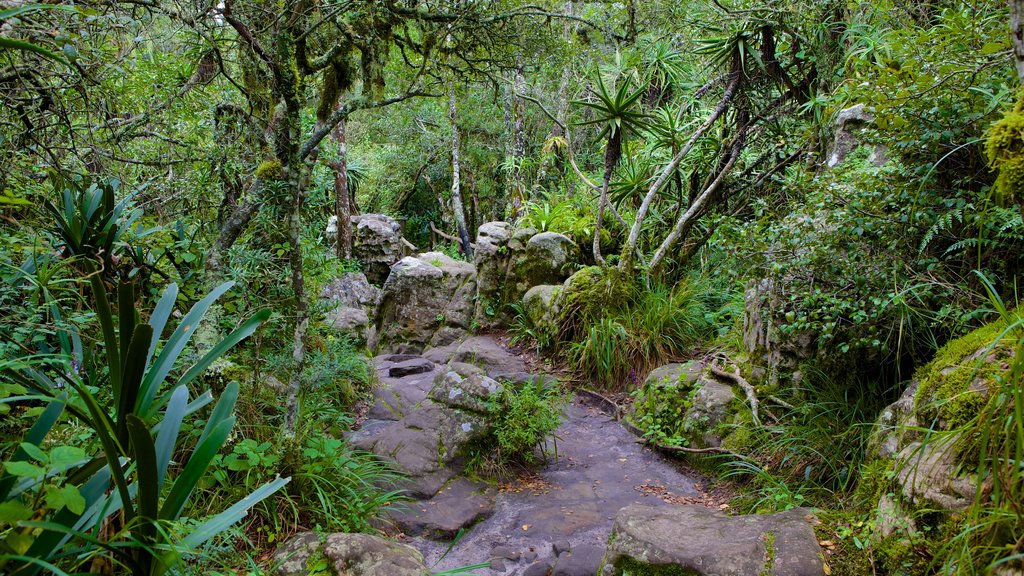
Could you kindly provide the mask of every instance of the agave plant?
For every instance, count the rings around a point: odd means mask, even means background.
[[[79,354],[67,350],[58,357],[53,370],[45,371],[26,361],[0,367],[3,375],[32,393],[5,401],[42,400],[48,404],[4,468],[0,483],[0,524],[11,524],[0,542],[0,573],[32,576],[44,570],[62,575],[59,565],[77,566],[98,559],[113,571],[141,576],[160,576],[173,567],[184,551],[193,550],[243,517],[249,508],[285,485],[289,479],[276,479],[176,540],[168,529],[181,516],[194,490],[228,437],[236,419],[231,415],[238,396],[238,383],[229,384],[211,410],[201,434],[189,451],[181,428],[186,417],[214,401],[209,390],[191,399],[189,387],[216,359],[251,334],[269,315],[269,311],[257,312],[173,380],[170,375],[181,372],[180,357],[211,303],[233,286],[228,282],[194,305],[160,347],[159,341],[173,310],[178,291],[173,284],[166,289],[146,323],[140,322],[132,285],[119,285],[116,316],[102,280],[92,273],[91,282],[102,339],[102,349]],[[44,442],[65,411],[89,428],[100,445],[99,453],[89,458],[81,448]]]

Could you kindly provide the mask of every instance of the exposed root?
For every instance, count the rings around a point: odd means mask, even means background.
[[[716,361],[712,361],[709,365],[711,372],[715,376],[734,383],[743,390],[747,398],[748,403],[750,407],[754,424],[760,426],[759,409],[759,403],[754,388],[742,376],[739,367],[734,365],[734,372],[727,372],[717,365]]]

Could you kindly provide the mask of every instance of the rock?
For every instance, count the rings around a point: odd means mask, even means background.
[[[505,304],[502,300],[502,293],[508,271],[511,255],[508,245],[512,237],[511,225],[505,222],[489,222],[481,225],[478,229],[474,259],[474,263],[477,273],[477,290],[474,317],[481,327],[488,328],[502,324],[508,315],[505,309]]]
[[[520,552],[504,545],[499,545],[492,549],[491,556],[495,558],[500,558],[513,561],[517,561],[521,556]]]
[[[559,555],[553,567],[552,576],[592,576],[598,573],[605,550],[601,547],[590,545],[580,545]]]
[[[428,346],[444,346],[465,335],[471,326],[476,281],[472,264],[454,260],[441,253],[427,253],[414,257],[406,257],[394,265],[383,287],[376,319],[376,337],[370,347],[379,352],[407,352],[420,353]]]
[[[556,323],[558,316],[558,297],[562,289],[562,285],[545,285],[532,286],[524,295],[522,303],[524,313],[534,325],[552,334],[557,327]]]
[[[523,553],[523,559],[527,562],[532,562],[537,559],[537,552],[531,548]]]
[[[505,572],[506,568],[504,563],[502,559],[492,559],[489,566],[490,570],[497,572]]]
[[[448,370],[443,371],[435,377],[434,385],[428,396],[433,401],[448,407],[486,415],[488,411],[487,406],[488,401],[501,394],[503,387],[499,382],[488,376],[464,368],[460,371],[461,366],[457,363]]]
[[[295,535],[290,538],[276,550],[273,558],[274,572],[277,576],[306,576],[311,571],[308,561],[318,553],[322,545],[317,535],[311,532],[303,532]]]
[[[353,257],[361,261],[368,281],[374,284],[381,284],[388,277],[391,267],[403,257],[403,250],[401,225],[393,218],[380,214],[365,214],[352,217],[353,231]]]
[[[635,423],[641,421],[647,412],[666,409],[669,404],[676,404],[685,410],[678,422],[677,434],[686,437],[690,444],[699,447],[721,447],[720,425],[731,422],[735,415],[731,411],[735,395],[731,385],[719,382],[701,362],[693,361],[684,363],[675,363],[657,368],[648,375],[632,408],[630,419]]]
[[[915,398],[919,385],[919,380],[913,379],[898,400],[884,409],[879,416],[871,432],[868,447],[869,454],[883,458],[893,458],[900,450],[906,440],[915,438],[921,435],[915,429],[917,425],[917,421],[914,411]]]
[[[813,518],[807,510],[797,509],[770,515],[729,516],[704,507],[691,505],[664,507],[632,505],[618,511],[600,571],[601,576],[620,576],[625,573],[637,573],[643,569],[677,567],[681,573],[703,576],[752,576],[759,575],[794,576],[822,576],[824,572],[819,545],[811,524]]]
[[[468,338],[457,347],[451,357],[449,362],[458,362],[470,364],[480,367],[489,375],[495,378],[506,375],[525,372],[525,364],[522,358],[514,355],[499,344],[493,339],[485,336]]]
[[[395,364],[388,369],[388,373],[390,377],[401,378],[411,375],[422,374],[430,371],[434,369],[434,364],[430,361],[424,358],[413,358]]]
[[[781,379],[789,378],[794,387],[802,377],[797,370],[800,364],[815,357],[818,351],[814,334],[807,332],[784,334],[778,329],[778,325],[784,322],[784,302],[779,286],[786,284],[770,278],[749,283],[744,295],[743,336],[744,347],[751,357],[752,377],[756,380],[765,380],[770,388],[774,388]]]
[[[321,292],[320,299],[334,303],[341,307],[360,308],[367,310],[371,310],[375,307],[381,291],[370,284],[364,274],[356,272],[349,272],[333,280],[326,285]]]
[[[906,501],[919,506],[927,504],[953,511],[961,511],[966,509],[972,504],[977,493],[977,484],[970,476],[960,473],[955,456],[957,440],[951,439],[947,441],[933,441],[925,444],[913,442],[904,447],[895,457],[896,462],[897,482],[902,488],[902,496]]]
[[[526,246],[525,265],[520,268],[517,280],[524,291],[534,286],[561,283],[571,275],[570,265],[579,261],[579,251],[575,243],[567,237],[561,234],[553,232],[542,232],[530,238]]]
[[[450,541],[457,535],[460,530],[468,528],[494,514],[495,498],[495,490],[486,484],[474,482],[460,478],[449,484],[428,501],[411,502],[389,513],[390,518],[399,529],[409,536],[424,536],[435,540]]]
[[[390,541],[384,538],[367,534],[336,533],[328,536],[324,545],[323,550],[337,576],[426,576],[430,574],[420,552],[410,546]]]
[[[561,540],[556,542],[552,544],[552,551],[556,557],[565,552],[569,551],[571,549],[571,545],[569,541],[565,540]]]
[[[360,308],[343,307],[336,308],[325,317],[325,323],[340,334],[346,336],[350,337],[360,342],[364,342],[367,340],[370,321],[366,311]]]
[[[550,576],[552,568],[548,562],[543,561],[539,561],[530,565],[521,572],[521,576]]]
[[[369,436],[356,436],[352,443],[358,449],[369,450],[389,461],[400,471],[410,477],[399,485],[417,498],[431,498],[456,474],[448,466],[458,458],[462,451],[462,447],[487,432],[487,420],[481,416],[468,413],[430,402],[425,402],[399,420]]]
[[[318,559],[321,553],[327,558],[336,576],[428,576],[429,572],[420,553],[412,547],[367,534],[334,533],[327,536],[323,544],[313,532],[305,532],[292,537],[274,553],[275,574],[279,576],[305,576],[311,573],[310,559]]]
[[[876,116],[863,104],[858,104],[839,111],[834,122],[835,134],[830,150],[827,162],[828,168],[833,168],[843,163],[848,155],[862,144],[860,136],[864,126],[874,122]],[[878,145],[873,148],[871,162],[877,166],[885,164],[888,159],[887,148],[882,145]]]

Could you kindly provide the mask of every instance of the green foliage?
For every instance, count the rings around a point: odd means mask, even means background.
[[[504,382],[501,393],[487,404],[488,419],[493,423],[489,436],[478,443],[475,459],[480,467],[494,470],[515,463],[535,463],[537,459],[536,448],[542,448],[561,423],[563,409],[571,398],[561,391],[557,380],[538,377],[521,383]]]
[[[618,277],[614,270],[591,267],[577,273],[567,283],[561,303],[559,346],[563,347],[570,362],[585,377],[604,389],[624,390],[636,385],[647,372],[681,353],[701,338],[711,335],[713,328],[708,321],[707,298],[700,285],[683,281],[673,288],[660,286],[644,289]]]
[[[1024,206],[1024,185],[1024,93],[1022,93],[1013,109],[1009,111],[989,128],[985,144],[985,150],[989,166],[999,173],[994,187],[998,193],[1011,201],[1015,201]],[[1024,209],[1020,212],[1024,215]]]
[[[684,373],[678,382],[647,382],[632,392],[633,402],[633,412],[630,417],[631,422],[643,432],[643,437],[654,445],[687,447],[692,437],[704,427],[704,423],[694,421],[686,417],[687,410],[693,406],[694,396],[699,389]]]
[[[30,359],[6,366],[4,375],[35,394],[34,399],[49,402],[19,448],[4,465],[7,474],[0,479],[0,495],[4,497],[5,553],[0,559],[0,565],[18,574],[33,574],[56,563],[73,566],[100,556],[132,575],[164,574],[181,558],[243,517],[248,509],[285,485],[288,479],[270,481],[180,539],[172,540],[167,525],[176,521],[234,425],[232,413],[238,394],[238,383],[229,384],[212,410],[201,434],[187,457],[179,445],[183,419],[214,400],[208,391],[189,402],[188,384],[202,374],[218,357],[254,332],[270,313],[258,313],[206,353],[167,389],[163,388],[198,323],[214,300],[231,286],[222,285],[190,311],[156,354],[159,340],[175,304],[178,289],[171,284],[145,324],[140,321],[132,285],[119,286],[116,317],[100,276],[93,272],[90,279],[104,346],[83,357],[79,347],[53,359],[52,370],[37,368]],[[99,446],[98,455],[88,456],[84,450],[61,445],[43,451],[43,442],[65,410],[85,425]],[[105,526],[108,530],[99,540],[89,534]],[[55,478],[47,476],[50,468],[62,475]],[[29,521],[37,513],[44,521]]]

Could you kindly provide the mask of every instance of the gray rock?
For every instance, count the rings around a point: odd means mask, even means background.
[[[426,373],[434,369],[434,364],[430,361],[424,358],[413,358],[395,364],[388,368],[388,375],[395,378],[402,378],[407,376]]]
[[[834,123],[835,133],[827,161],[827,167],[833,168],[843,163],[848,155],[862,144],[861,133],[864,127],[875,120],[874,114],[863,104],[858,104],[842,110],[837,113]],[[878,167],[886,163],[888,159],[888,151],[884,145],[876,145],[873,150],[871,161]]]
[[[502,293],[508,271],[511,254],[508,245],[512,237],[510,224],[503,222],[490,222],[481,225],[478,229],[474,262],[477,273],[477,291],[475,303],[474,318],[481,327],[488,328],[502,324],[506,317],[505,304],[502,300]]]
[[[344,307],[344,306],[335,309],[326,316],[325,321],[327,325],[340,334],[353,338],[358,341],[365,342],[368,336],[368,330],[370,321],[366,311],[361,308]]]
[[[574,242],[564,235],[552,232],[543,232],[532,236],[526,244],[525,261],[517,270],[516,282],[523,293],[533,286],[560,284],[572,274],[571,264],[579,261],[579,250]]]
[[[702,362],[692,361],[690,362],[669,364],[653,370],[646,379],[640,395],[633,405],[633,409],[647,405],[644,400],[649,394],[661,395],[666,394],[692,395],[692,402],[683,415],[683,421],[693,423],[688,429],[687,438],[693,445],[703,447],[719,447],[723,439],[719,436],[718,425],[729,422],[733,417],[730,411],[735,395],[731,386],[719,381],[709,373]]]
[[[326,285],[321,292],[320,299],[335,303],[340,307],[359,308],[369,310],[375,307],[381,291],[370,284],[364,274],[356,272],[349,272],[333,280]]]
[[[353,230],[353,257],[361,261],[368,281],[374,284],[383,283],[388,276],[392,266],[402,258],[403,250],[401,225],[392,217],[380,214],[364,214],[352,218]]]
[[[963,511],[972,504],[977,493],[977,484],[970,476],[959,473],[955,455],[956,439],[941,442],[935,441],[925,443],[913,442],[905,446],[896,456],[897,483],[902,487],[902,496],[908,502],[919,505],[929,504],[953,511]]]
[[[475,373],[465,376],[455,369],[440,372],[435,378],[434,385],[428,396],[433,401],[448,407],[486,415],[488,401],[501,394],[503,389],[502,384],[488,376]]]
[[[491,555],[492,557],[505,559],[513,561],[517,561],[521,556],[520,552],[504,545],[499,545],[492,549]]]
[[[502,573],[506,571],[505,562],[501,559],[495,558],[490,561],[489,569],[496,572]]]
[[[534,325],[552,332],[557,328],[556,323],[558,316],[558,297],[562,289],[562,285],[549,285],[545,284],[532,287],[524,295],[522,303],[524,312]]]
[[[474,365],[479,367],[492,377],[497,377],[509,374],[525,372],[525,364],[522,358],[514,355],[499,344],[492,338],[484,336],[479,337],[471,337],[459,344],[450,358],[450,362],[460,362]]]
[[[552,550],[555,556],[558,556],[565,552],[569,551],[571,548],[571,543],[567,540],[562,540],[555,542],[552,546]]]
[[[495,500],[495,489],[486,484],[479,483],[460,478],[449,484],[428,501],[411,502],[390,512],[389,516],[393,523],[407,535],[420,536],[442,541],[450,541],[461,531],[491,516],[494,512]]]
[[[552,576],[592,576],[598,573],[605,550],[601,547],[590,545],[580,545],[559,555],[553,567]]]
[[[630,505],[617,514],[601,569],[602,576],[620,576],[631,561],[642,566],[678,567],[697,576],[749,576],[767,574],[778,576],[822,576],[824,572],[819,545],[811,524],[813,517],[807,510],[797,509],[770,515],[729,516],[704,507],[691,505],[664,507]]]
[[[367,534],[336,533],[327,536],[323,550],[337,576],[425,576],[430,573],[420,552],[410,546],[390,541],[384,538]]]
[[[317,535],[311,532],[302,532],[291,537],[276,550],[273,558],[274,572],[277,576],[306,576],[310,571],[309,560],[319,553],[322,545]]]
[[[530,565],[521,572],[521,576],[550,576],[552,568],[548,562],[543,561],[539,561]]]
[[[427,253],[414,257],[406,257],[394,265],[384,285],[376,317],[376,336],[370,347],[377,351],[388,353],[404,352],[419,353],[429,346],[441,346],[454,341],[465,335],[471,325],[476,282],[472,264],[454,260],[441,253]]]

